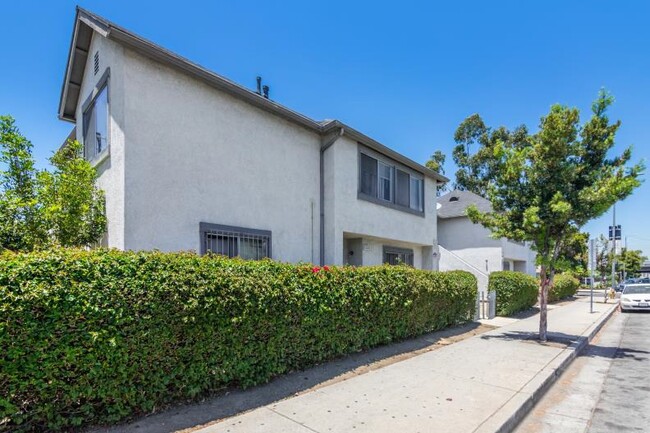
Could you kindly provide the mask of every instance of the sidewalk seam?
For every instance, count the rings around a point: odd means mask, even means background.
[[[320,433],[320,432],[293,419],[288,416],[281,413],[273,409],[274,408],[267,407],[268,410],[292,422],[299,425],[304,428],[315,433]]]

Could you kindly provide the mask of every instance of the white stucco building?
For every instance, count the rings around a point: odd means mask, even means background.
[[[536,276],[536,254],[528,245],[503,238],[495,239],[491,237],[491,232],[479,224],[472,223],[466,215],[467,208],[473,204],[481,211],[486,212],[492,209],[489,201],[469,191],[454,190],[437,198],[438,224],[438,238],[440,251],[439,270],[463,269],[471,272],[478,277],[479,288],[484,290],[487,286],[489,272],[505,270],[517,271]]]
[[[100,186],[106,193],[108,230],[102,244],[120,249],[173,251],[180,250],[210,251],[249,258],[270,257],[279,261],[366,265],[404,261],[418,268],[436,268],[437,240],[436,185],[448,179],[336,120],[318,122],[266,98],[264,89],[249,90],[195,64],[92,13],[78,7],[61,97],[59,117],[76,125],[70,137],[83,142],[86,156],[98,169]]]

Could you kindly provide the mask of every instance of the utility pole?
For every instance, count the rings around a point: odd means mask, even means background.
[[[612,249],[611,280],[611,284],[612,290],[615,290],[616,285],[615,284],[615,275],[616,253],[616,209],[614,203],[613,210],[613,223],[611,232],[612,234]],[[605,298],[607,301],[607,290],[605,293]]]
[[[595,276],[594,272],[595,268],[597,255],[595,239],[589,239],[589,260],[590,282],[590,312],[593,313],[594,311],[593,306],[593,302],[594,280]]]
[[[624,283],[627,279],[626,272],[626,265],[628,249],[627,244],[627,236],[625,236],[624,248],[623,249],[625,255],[623,255],[623,276],[622,280]]]

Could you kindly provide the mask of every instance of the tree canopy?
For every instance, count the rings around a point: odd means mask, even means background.
[[[81,144],[71,140],[51,157],[52,171],[36,170],[32,152],[33,144],[19,132],[13,117],[0,115],[0,250],[29,251],[55,245],[84,247],[98,242],[106,229],[103,192],[95,185],[96,171],[83,157]]]
[[[540,305],[540,339],[546,340],[546,310],[548,291],[562,258],[562,251],[587,222],[602,215],[616,202],[629,196],[639,184],[644,167],[641,163],[630,164],[632,153],[629,147],[617,156],[609,157],[621,121],[611,123],[606,113],[613,100],[612,96],[602,90],[592,106],[592,115],[582,126],[578,109],[554,104],[549,113],[541,118],[538,131],[531,135],[523,125],[511,132],[504,128],[488,129],[478,114],[468,118],[456,134],[457,142],[471,144],[477,142],[480,146],[467,171],[467,176],[476,177],[477,188],[482,188],[493,207],[493,212],[483,213],[473,206],[468,209],[470,219],[490,229],[495,237],[505,237],[519,241],[529,241],[536,252],[541,266]],[[466,152],[457,147],[454,155],[463,158]]]

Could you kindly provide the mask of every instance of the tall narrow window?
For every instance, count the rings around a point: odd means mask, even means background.
[[[83,116],[83,130],[84,152],[86,159],[91,161],[108,148],[108,96],[107,88],[105,85],[99,92],[90,106],[88,107]]]
[[[409,207],[410,203],[410,188],[409,184],[410,178],[409,174],[401,170],[397,169],[395,171],[396,175],[395,196],[395,203],[401,206]]]
[[[410,207],[415,210],[419,211],[423,211],[423,180],[411,176],[410,181]]]
[[[392,167],[381,162],[378,162],[379,182],[379,198],[386,201],[392,201],[393,185],[393,167]]]
[[[377,197],[377,160],[361,153],[360,158],[361,160],[360,165],[361,176],[360,174],[360,192],[373,197]]]

